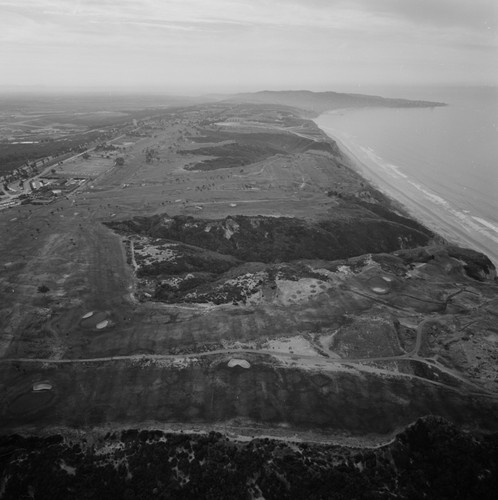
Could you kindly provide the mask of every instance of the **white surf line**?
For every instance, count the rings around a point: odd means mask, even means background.
[[[356,144],[347,137],[342,136],[339,131],[330,127],[320,129],[329,137],[336,141],[337,145],[355,164],[353,168],[365,179],[389,197],[403,204],[410,214],[424,225],[445,238],[459,245],[472,248],[485,254],[498,265],[498,254],[492,245],[498,242],[498,238],[493,231],[492,224],[484,224],[483,219],[464,214],[461,210],[454,208],[450,203],[434,193],[427,187],[411,179],[399,170],[398,166],[387,163],[370,149]],[[353,150],[354,145],[367,156],[369,161],[375,163],[375,168],[366,160]],[[401,179],[405,186],[395,184]],[[418,192],[425,200],[416,196]],[[383,176],[379,169],[385,171]],[[348,144],[349,140],[352,144],[351,148]],[[429,202],[432,207],[425,203]],[[473,230],[477,235],[472,234]],[[483,226],[487,230],[482,230]]]

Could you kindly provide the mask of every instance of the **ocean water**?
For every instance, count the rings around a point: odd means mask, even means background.
[[[315,120],[319,127],[338,142],[345,152],[354,159],[361,174],[386,193],[400,201],[415,217],[450,241],[483,252],[498,266],[498,89],[489,87],[467,88],[408,89],[379,94],[388,97],[401,97],[430,100],[448,103],[446,107],[393,109],[383,108],[371,108],[340,110],[324,113]]]

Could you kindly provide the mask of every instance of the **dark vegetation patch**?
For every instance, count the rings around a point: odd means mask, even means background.
[[[402,259],[405,264],[410,265],[416,263],[428,263],[436,259],[441,258],[450,257],[463,262],[463,268],[466,274],[471,278],[480,281],[484,281],[491,278],[492,279],[496,277],[496,270],[494,265],[486,255],[471,249],[462,248],[452,245],[446,245],[444,246],[431,246],[397,251],[395,255]]]
[[[275,286],[271,273],[280,273],[282,279],[299,279],[305,277],[314,277],[308,267],[295,261],[304,260],[310,261],[322,260],[325,268],[335,272],[341,265],[349,265],[353,271],[363,268],[370,253],[387,270],[403,276],[407,269],[401,258],[388,254],[394,250],[427,244],[432,234],[423,227],[404,225],[404,217],[394,221],[360,207],[363,216],[313,222],[289,217],[235,216],[217,220],[198,219],[188,216],[176,216],[172,218],[165,216],[138,217],[125,221],[111,221],[106,224],[118,232],[149,237],[157,249],[161,249],[161,243],[177,243],[167,248],[174,251],[174,257],[164,260],[160,258],[145,257],[136,251],[135,256],[138,265],[137,276],[148,280],[145,292],[157,300],[169,302],[212,302],[216,304],[245,301],[264,285]],[[265,277],[243,276],[255,272],[244,267],[243,263],[279,264],[275,267],[265,266]],[[156,281],[151,290],[151,280]]]
[[[138,255],[136,256],[139,267],[137,274],[140,277],[167,275],[176,275],[184,273],[201,272],[205,271],[214,274],[220,274],[239,264],[239,260],[232,256],[202,249],[188,245],[179,244],[174,248],[175,256],[171,260],[157,261],[150,263],[142,263]]]
[[[281,264],[272,264],[250,263],[237,266],[222,274],[218,275],[211,273],[192,273],[180,277],[180,281],[175,280],[172,284],[171,280],[162,281],[158,284],[154,296],[159,301],[174,303],[179,302],[202,303],[210,302],[215,304],[232,303],[245,303],[251,296],[261,291],[264,286],[276,289],[276,278],[296,281],[303,278],[311,278],[322,279],[323,276],[315,272],[307,266],[297,262]]]
[[[196,272],[181,275],[175,280],[161,280],[157,283],[153,298],[166,303],[172,303],[185,302],[185,296],[194,290],[203,285],[213,282],[217,278],[216,274],[204,272]]]
[[[202,147],[192,150],[179,151],[180,154],[191,154],[215,157],[200,162],[186,169],[190,170],[212,170],[222,168],[240,167],[261,161],[277,154],[301,153],[312,150],[325,151],[339,156],[340,152],[337,146],[333,141],[327,142],[316,141],[288,133],[242,133],[202,131],[197,141],[215,143],[225,141],[231,141],[227,144]]]
[[[188,293],[175,297],[175,302],[206,303],[210,302],[216,305],[230,303],[236,303],[240,302],[245,303],[249,297],[260,290],[263,281],[261,280],[254,284],[249,284],[242,280],[237,282],[220,279],[213,283],[203,283],[189,289]],[[156,293],[156,298],[162,300],[163,295],[161,290]]]
[[[183,216],[167,218],[158,215],[150,217],[137,217],[129,221],[107,222],[108,226],[120,232],[167,239],[232,256],[245,262],[285,262],[301,259],[313,259],[336,260],[371,253],[387,253],[404,248],[411,248],[427,244],[430,237],[427,230],[423,232],[402,224],[384,219],[374,215],[371,219],[331,220],[312,222],[300,219],[284,217],[246,216],[234,216],[219,220],[206,220]]]
[[[161,498],[176,499],[245,499],[250,498],[285,499],[305,498],[314,499],[417,499],[421,498],[494,499],[498,482],[498,439],[496,435],[480,436],[467,434],[439,417],[425,417],[401,432],[390,444],[372,449],[352,448],[299,442],[290,444],[265,438],[243,442],[231,441],[216,431],[203,435],[174,434],[153,430],[131,430],[109,433],[90,443],[84,440],[73,442],[58,435],[41,438],[15,435],[0,438],[0,482],[5,500],[24,498],[50,499],[57,498],[90,499],[96,498],[117,499]]]

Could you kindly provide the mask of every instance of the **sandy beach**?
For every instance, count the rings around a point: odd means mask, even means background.
[[[498,268],[498,238],[482,230],[479,224],[470,216],[451,207],[448,202],[422,185],[416,183],[394,166],[385,163],[371,151],[364,150],[356,145],[346,138],[327,128],[321,116],[313,121],[331,138],[336,141],[341,150],[350,160],[351,166],[383,193],[402,204],[412,217],[416,219],[449,242],[463,247],[475,249],[487,255]]]

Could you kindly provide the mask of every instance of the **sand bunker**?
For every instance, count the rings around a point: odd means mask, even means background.
[[[105,320],[100,322],[96,325],[96,329],[100,330],[108,326],[109,322],[108,320]]]
[[[80,323],[83,328],[93,330],[97,328],[97,330],[109,325],[108,317],[108,313],[104,311],[94,311],[91,315],[85,318],[84,316]],[[97,326],[102,325],[106,320],[108,322],[103,326]]]
[[[368,281],[368,285],[373,292],[377,294],[386,294],[390,292],[391,288],[391,278],[385,277],[375,276]]]
[[[228,363],[228,367],[232,368],[238,366],[245,369],[249,369],[251,365],[250,364],[247,360],[241,359],[234,358],[230,359]]]
[[[82,319],[86,319],[91,317],[91,315],[92,317],[94,313],[95,312],[91,311],[82,316]]]
[[[48,391],[52,390],[53,386],[50,383],[46,382],[40,382],[33,384],[32,389],[35,392],[44,391]]]

